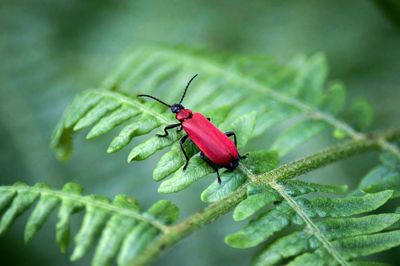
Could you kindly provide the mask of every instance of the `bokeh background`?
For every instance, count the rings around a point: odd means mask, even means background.
[[[97,193],[112,196],[118,193],[125,193],[136,196],[144,209],[157,199],[164,198],[172,200],[180,206],[183,217],[205,206],[199,199],[200,192],[213,180],[214,175],[176,195],[157,195],[157,185],[151,180],[151,172],[161,154],[143,162],[126,163],[127,149],[114,155],[106,155],[105,150],[112,136],[107,136],[91,141],[84,141],[84,134],[77,135],[73,159],[65,164],[56,161],[49,148],[49,138],[64,108],[77,92],[94,87],[110,72],[124,54],[139,46],[155,44],[182,44],[210,49],[217,52],[270,55],[283,64],[298,53],[310,54],[321,51],[326,54],[330,64],[330,80],[340,79],[349,87],[349,98],[365,97],[370,100],[376,112],[372,129],[399,126],[400,74],[400,5],[398,1],[337,0],[259,1],[221,0],[217,1],[183,0],[128,1],[70,0],[0,0],[0,182],[2,186],[19,180],[31,184],[41,181],[60,188],[65,182],[74,181],[83,185],[87,193]],[[179,244],[161,258],[156,265],[246,265],[255,250],[235,250],[223,244],[223,236],[241,226],[228,215]],[[72,264],[66,255],[61,255],[55,244],[55,214],[29,246],[23,244],[23,230],[27,215],[22,216],[9,232],[0,237],[0,260],[2,265],[90,265],[90,256]],[[354,187],[360,178],[377,160],[377,154],[367,154],[313,173],[308,177],[332,183],[347,183]],[[266,135],[250,142],[249,148],[267,147]],[[383,261],[396,263],[396,249],[379,256]],[[314,151],[316,143],[308,143],[301,148],[302,154]],[[323,136],[315,140],[321,146],[329,145],[329,137]],[[73,226],[77,228],[81,217],[76,216]],[[296,157],[293,153],[286,160]]]

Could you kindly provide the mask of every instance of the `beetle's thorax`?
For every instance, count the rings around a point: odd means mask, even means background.
[[[183,121],[192,117],[192,110],[188,109],[184,109],[180,110],[177,114],[176,112],[176,119],[180,121],[180,122],[184,122]]]

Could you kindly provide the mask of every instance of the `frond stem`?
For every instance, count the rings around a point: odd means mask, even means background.
[[[400,138],[400,130],[388,130],[388,131],[367,135],[365,139],[348,141],[344,143],[326,149],[301,159],[290,162],[266,173],[253,176],[252,182],[262,184],[270,180],[274,180],[292,178],[322,167],[336,161],[350,157],[371,150],[376,150],[381,149],[382,139],[386,142]],[[393,146],[395,145],[389,144]]]

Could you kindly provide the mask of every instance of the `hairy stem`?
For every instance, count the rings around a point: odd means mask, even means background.
[[[365,138],[351,141],[325,150],[306,157],[302,159],[285,164],[267,173],[256,175],[243,165],[240,166],[241,171],[248,176],[249,180],[261,184],[265,184],[274,186],[276,180],[287,178],[292,178],[322,167],[334,162],[365,152],[382,148],[382,139],[386,142],[393,140],[400,139],[400,129],[398,130],[388,131],[372,135]],[[169,230],[144,250],[142,254],[133,261],[130,265],[147,265],[154,260],[165,250],[205,225],[210,223],[216,219],[232,210],[236,205],[246,198],[246,183],[244,185],[224,199],[208,206],[204,210],[189,217],[182,222],[174,226],[169,227]],[[338,262],[342,262],[342,265],[346,265],[341,259],[340,255],[333,250],[331,253]],[[283,196],[287,195],[286,191],[281,187],[274,188]],[[324,237],[320,234],[320,239],[326,248],[329,247],[330,242],[324,241]],[[309,216],[304,217],[306,224],[313,226],[314,222],[307,223]],[[297,204],[290,196],[289,198],[283,197],[290,202]],[[302,212],[298,213],[301,217]]]
[[[149,245],[140,256],[133,261],[131,265],[147,265],[158,257],[162,251],[178,242],[191,234],[198,229],[212,222],[221,216],[229,212],[240,202],[246,198],[246,186],[243,185],[228,197],[220,201],[207,206],[202,212],[199,212],[189,217],[182,222],[170,228],[168,232]]]
[[[329,148],[306,157],[289,163],[263,174],[249,176],[253,182],[261,184],[267,182],[263,179],[273,179],[292,178],[322,167],[336,161],[350,157],[371,150],[378,149],[382,149],[382,140],[389,141],[400,138],[400,130],[393,130],[380,133],[373,134],[364,139],[349,141],[343,144]]]

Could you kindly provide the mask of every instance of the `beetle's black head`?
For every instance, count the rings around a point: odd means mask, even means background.
[[[228,166],[227,167],[228,170],[232,171],[238,167],[240,159],[238,158],[239,159],[232,160]]]
[[[171,112],[176,113],[177,113],[184,109],[184,106],[180,104],[173,104],[170,108]]]

